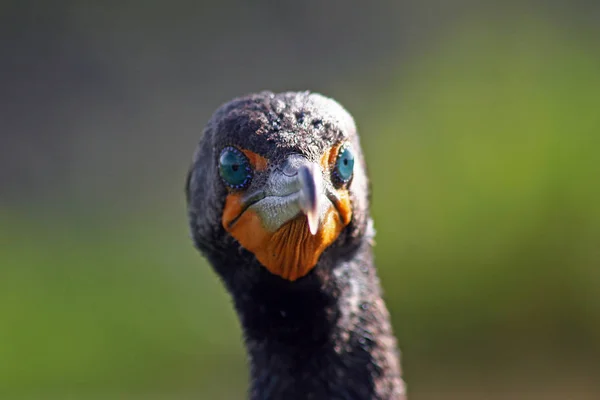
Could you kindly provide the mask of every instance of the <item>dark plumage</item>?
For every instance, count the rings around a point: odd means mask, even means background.
[[[373,226],[369,213],[369,187],[358,137],[352,117],[335,101],[309,92],[276,94],[264,92],[234,100],[220,107],[210,119],[196,151],[186,187],[191,234],[197,247],[210,262],[231,294],[241,322],[251,367],[250,399],[405,399],[396,346],[372,257]],[[348,170],[352,171],[352,177],[346,180]]]

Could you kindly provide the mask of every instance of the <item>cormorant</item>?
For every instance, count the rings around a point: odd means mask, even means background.
[[[235,99],[221,106],[209,121],[195,153],[186,184],[189,222],[194,243],[220,276],[231,295],[242,326],[250,365],[250,398],[254,400],[331,399],[406,399],[398,352],[373,260],[372,249],[374,231],[369,212],[369,185],[356,127],[351,115],[334,100],[310,92],[262,93]]]

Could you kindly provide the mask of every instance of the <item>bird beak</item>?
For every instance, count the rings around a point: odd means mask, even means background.
[[[309,163],[311,164],[301,166],[298,171],[298,179],[300,183],[299,200],[299,206],[303,213],[307,216],[307,220],[310,232],[314,236],[317,232],[320,218],[319,209],[320,195],[323,191],[322,171],[315,163]]]

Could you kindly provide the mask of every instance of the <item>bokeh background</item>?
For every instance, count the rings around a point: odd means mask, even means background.
[[[378,232],[376,258],[403,358],[411,400],[458,399],[600,399],[600,26],[600,2],[596,1],[304,1],[233,0],[175,1],[14,1],[0,1],[0,399],[242,399],[247,386],[246,363],[238,324],[225,289],[189,241],[183,193],[184,177],[203,126],[216,107],[233,97],[258,90],[313,90],[336,98],[352,112],[359,126],[373,184],[373,212]]]

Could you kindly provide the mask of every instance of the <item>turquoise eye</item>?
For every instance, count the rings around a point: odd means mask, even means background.
[[[337,178],[343,183],[347,183],[351,178],[353,173],[354,161],[354,155],[351,146],[346,145],[341,148],[337,158],[334,172]]]
[[[250,182],[252,178],[252,169],[246,156],[239,150],[233,147],[227,147],[222,150],[219,160],[219,173],[225,184],[234,189],[241,189],[247,186]]]

